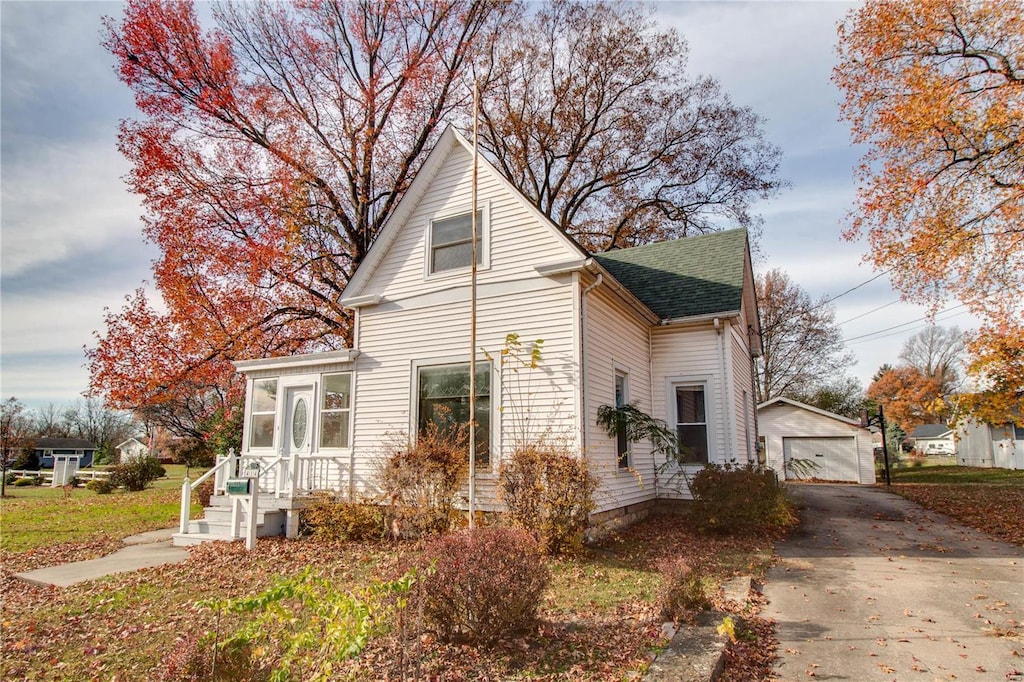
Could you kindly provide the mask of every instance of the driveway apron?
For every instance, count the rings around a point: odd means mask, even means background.
[[[790,488],[802,506],[800,530],[775,548],[781,561],[770,570],[764,593],[769,602],[765,615],[776,620],[779,646],[776,674],[779,680],[1024,680],[1024,550],[955,523],[878,487],[800,484]]]

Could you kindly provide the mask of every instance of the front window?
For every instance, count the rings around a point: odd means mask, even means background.
[[[675,387],[676,428],[680,458],[683,463],[702,464],[708,463],[708,443],[705,390],[703,385],[681,385]]]
[[[469,424],[470,363],[419,367],[418,373],[418,431],[423,434],[429,424],[435,424],[446,432]],[[490,460],[490,384],[491,362],[479,362],[476,366],[476,461],[478,465],[488,465]]]
[[[323,375],[320,411],[320,448],[343,448],[349,446],[351,415],[351,388],[352,378],[350,373]]]
[[[277,384],[277,379],[254,380],[252,394],[250,420],[250,448],[268,448],[273,446],[274,428],[276,410]]]
[[[435,273],[470,267],[472,259],[472,212],[468,212],[455,216],[431,221],[430,231],[429,273]],[[483,265],[483,212],[478,210],[476,227],[477,239],[477,265]]]
[[[621,469],[629,467],[629,443],[627,437],[625,420],[620,419],[617,427],[616,436],[616,447],[618,467]],[[615,376],[615,408],[623,408],[628,402],[628,392],[627,375],[618,371]]]

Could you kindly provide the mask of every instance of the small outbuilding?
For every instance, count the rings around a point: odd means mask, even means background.
[[[94,444],[87,440],[79,438],[47,438],[36,438],[35,445],[35,452],[38,459],[40,468],[47,469],[54,468],[56,460],[65,461],[69,459],[75,459],[77,468],[88,467],[92,465],[97,448]]]
[[[814,479],[869,484],[875,483],[874,457],[871,432],[855,420],[786,398],[779,397],[758,405],[758,429],[762,439],[766,463],[784,479]]]
[[[135,437],[128,439],[116,446],[119,456],[119,461],[123,463],[143,459],[150,456],[150,448]]]

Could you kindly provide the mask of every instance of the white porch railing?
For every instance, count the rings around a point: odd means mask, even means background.
[[[179,532],[187,535],[190,517],[192,490],[213,476],[214,484],[214,494],[224,494],[228,478],[255,478],[261,495],[270,495],[277,499],[290,499],[306,495],[315,491],[328,490],[340,492],[344,489],[346,466],[344,458],[328,455],[305,455],[286,457],[280,454],[263,456],[250,454],[237,455],[230,449],[227,455],[218,455],[214,467],[193,482],[185,478],[182,487]]]

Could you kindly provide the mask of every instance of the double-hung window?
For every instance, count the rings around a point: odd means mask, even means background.
[[[433,274],[470,267],[472,260],[472,212],[468,211],[463,214],[431,221],[429,239],[428,273]],[[477,210],[477,265],[482,266],[486,265],[483,222],[485,217],[483,210]]]
[[[629,443],[627,437],[626,425],[625,420],[620,419],[616,431],[616,451],[618,468],[623,469],[630,467],[629,458]],[[624,408],[628,402],[628,376],[622,372],[616,372],[615,377],[615,408]]]
[[[438,426],[442,432],[454,435],[452,431],[469,426],[470,363],[419,366],[417,379],[418,389],[417,397],[418,431],[423,434],[431,423]],[[490,385],[491,363],[487,361],[476,363],[476,461],[478,465],[488,465],[490,461]]]
[[[708,462],[708,433],[705,386],[701,384],[678,384],[674,386],[675,410],[675,425],[681,462],[689,464],[704,464]]]
[[[327,374],[323,375],[320,410],[320,448],[342,448],[349,447],[351,422],[351,396],[352,374],[347,373]]]
[[[250,434],[249,447],[254,448],[268,448],[273,446],[277,391],[277,379],[263,379],[253,381],[249,424]]]

